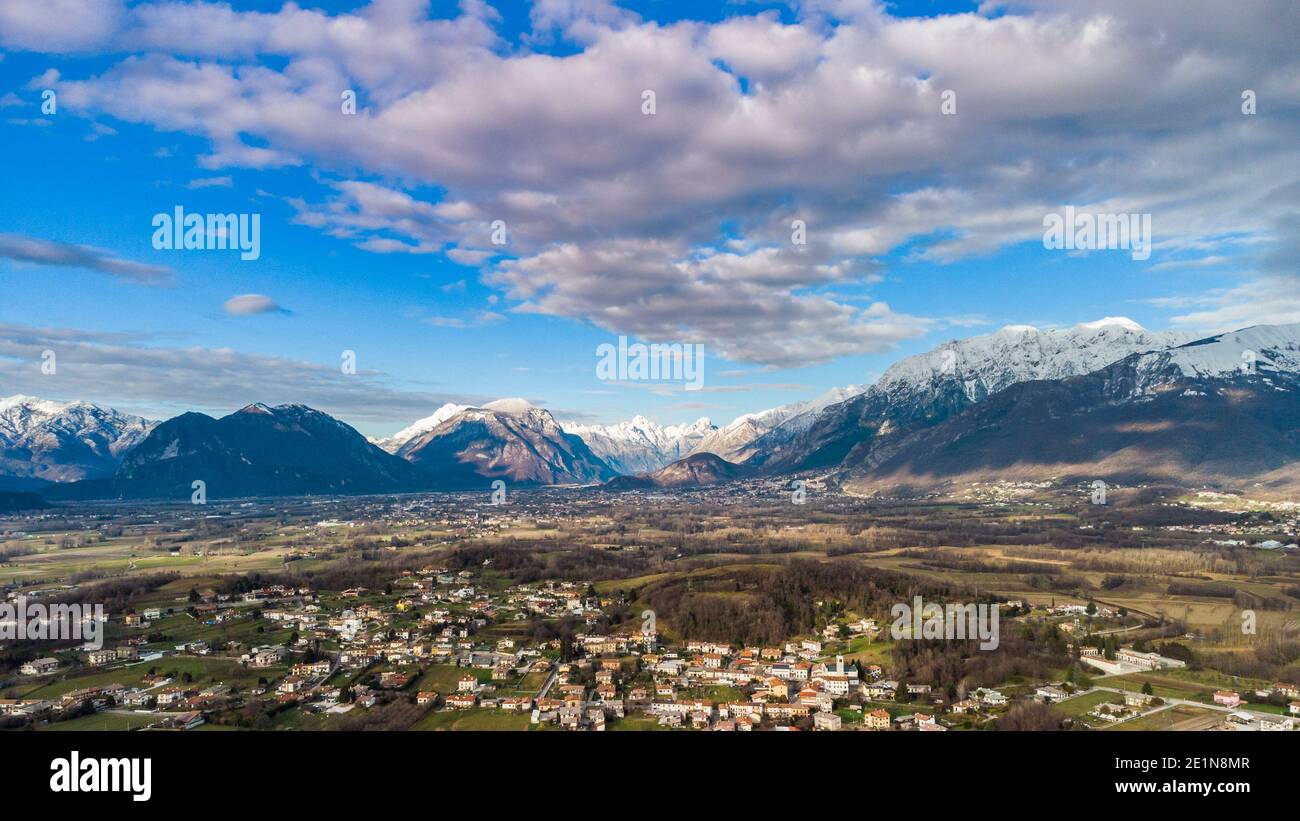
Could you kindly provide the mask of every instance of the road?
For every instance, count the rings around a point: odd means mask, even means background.
[[[549,674],[535,698],[540,699],[545,698],[556,678],[558,674],[558,670],[559,664],[555,662],[552,666]]]

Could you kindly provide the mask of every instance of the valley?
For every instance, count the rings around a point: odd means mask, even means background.
[[[206,504],[77,503],[0,519],[0,580],[10,600],[103,602],[108,613],[102,651],[18,641],[3,646],[0,692],[5,728],[384,729],[739,729],[930,730],[1183,728],[1228,724],[1234,729],[1281,729],[1300,704],[1300,510],[1293,505],[1166,487],[1113,487],[1104,505],[1094,504],[1087,485],[981,482],[949,497],[889,500],[837,494],[811,474],[800,504],[782,480],[755,478],[699,488],[607,491],[592,487],[513,490],[505,504],[493,504],[489,489],[463,493],[251,499]],[[999,646],[896,634],[893,607],[919,596],[934,602],[998,604]],[[1129,667],[1126,652],[1143,665],[1149,652],[1170,666]],[[44,673],[24,669],[41,658],[53,667]]]

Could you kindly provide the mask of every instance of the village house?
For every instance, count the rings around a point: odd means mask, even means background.
[[[1045,703],[1054,703],[1062,700],[1068,697],[1068,694],[1063,690],[1054,686],[1047,685],[1036,688],[1034,696]]]
[[[813,716],[814,727],[816,730],[833,731],[837,731],[841,729],[842,723],[841,717],[831,712],[819,712]]]
[[[400,689],[406,686],[412,680],[413,676],[409,674],[391,671],[381,673],[379,681],[380,687],[387,689]]]
[[[161,690],[156,697],[156,702],[159,707],[163,707],[178,703],[182,701],[186,698],[186,692],[184,688],[176,687],[172,687]]]
[[[877,683],[870,683],[862,685],[860,689],[864,697],[869,700],[881,701],[893,699],[895,687],[889,682],[881,682]]]
[[[88,664],[92,666],[100,666],[113,663],[120,660],[133,660],[138,658],[138,650],[134,647],[120,647],[112,649],[103,649],[92,651],[87,655]]]
[[[806,704],[788,703],[769,703],[765,708],[765,713],[775,720],[784,720],[788,721],[809,716],[813,709]]]
[[[188,730],[203,724],[205,720],[202,713],[197,711],[189,711],[177,715],[171,719],[172,726],[183,730]]]
[[[20,669],[21,674],[29,676],[50,674],[58,668],[59,664],[57,659],[50,657],[43,657],[24,663]]]
[[[331,668],[331,664],[329,660],[324,659],[314,662],[305,662],[295,664],[292,669],[293,674],[300,677],[307,678],[325,675],[329,673]]]
[[[1116,652],[1116,661],[1146,670],[1155,670],[1165,668],[1180,668],[1186,666],[1185,662],[1161,656],[1157,654],[1137,651],[1131,648],[1122,648]]]
[[[264,668],[273,666],[279,663],[283,656],[283,650],[280,648],[259,648],[243,658],[246,659],[245,663],[249,666],[257,668]]]
[[[996,690],[985,689],[981,688],[976,690],[973,695],[983,704],[989,707],[997,707],[1006,706],[1009,700],[1004,694]]]

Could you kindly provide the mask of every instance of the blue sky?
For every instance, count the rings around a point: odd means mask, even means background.
[[[62,4],[62,9],[0,11],[0,119],[5,183],[0,202],[0,392],[94,401],[157,417],[191,409],[225,413],[249,402],[306,401],[372,434],[388,434],[445,402],[525,396],[567,420],[614,422],[640,413],[662,423],[731,417],[874,379],[898,357],[1007,324],[1064,325],[1122,314],[1150,327],[1206,331],[1300,319],[1294,250],[1300,195],[1297,59],[1275,14],[1296,22],[1295,6],[1284,4],[1211,31],[1198,21],[1121,3],[1040,2],[978,10],[973,3],[700,3],[626,2],[303,4],[309,19],[273,3]],[[600,382],[595,348],[619,337],[705,345],[706,389]],[[1100,212],[1152,213],[1155,251],[1143,262],[1124,251],[1055,252],[1042,246],[1042,215],[1069,203]],[[150,219],[181,205],[189,212],[261,214],[261,256],[252,262],[226,250],[156,251]],[[484,242],[492,215],[504,217],[512,240],[502,249]],[[356,89],[361,113],[335,111],[338,88]],[[790,219],[807,220],[809,245],[790,247]],[[642,87],[655,88],[659,110],[648,118],[638,109]],[[256,314],[232,310],[239,295],[265,296]],[[359,374],[339,373],[341,351],[356,351]],[[39,353],[57,351],[59,372],[41,374]],[[943,90],[956,89],[956,114],[938,112]],[[43,89],[57,91],[57,112],[40,112]],[[1258,113],[1240,111],[1245,88],[1259,95]]]

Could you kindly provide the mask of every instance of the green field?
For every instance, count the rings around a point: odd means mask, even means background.
[[[677,700],[682,701],[697,699],[703,699],[715,705],[725,703],[744,701],[745,697],[741,691],[731,686],[719,685],[710,685],[685,689],[679,692]]]
[[[40,684],[12,687],[5,691],[5,697],[18,698],[57,698],[70,691],[116,683],[128,688],[140,686],[152,668],[159,674],[175,673],[178,678],[189,672],[193,685],[204,685],[219,682],[235,687],[252,687],[262,678],[272,681],[286,674],[287,668],[283,666],[267,668],[247,668],[230,658],[176,656],[107,670],[87,668],[70,676]]]
[[[1214,687],[1198,685],[1193,682],[1184,681],[1157,674],[1135,673],[1121,676],[1105,677],[1105,685],[1128,691],[1140,692],[1144,683],[1150,683],[1154,695],[1166,699],[1170,698],[1210,702]]]
[[[409,729],[428,731],[446,730],[525,731],[532,729],[530,713],[489,709],[430,711]]]
[[[68,720],[36,725],[37,731],[102,731],[107,730],[122,731],[142,728],[151,724],[159,723],[164,719],[156,715],[126,715],[118,713],[101,712],[97,714],[80,717]]]
[[[1056,710],[1067,716],[1076,718],[1084,716],[1098,706],[1105,703],[1124,704],[1124,699],[1122,695],[1106,691],[1093,691],[1061,701],[1053,705]]]
[[[1207,719],[1218,716],[1215,711],[1186,705],[1180,705],[1156,712],[1133,720],[1122,722],[1104,729],[1108,731],[1146,731],[1169,730],[1174,726],[1183,722],[1200,718]]]
[[[481,683],[491,683],[491,670],[462,667],[458,667],[454,665],[433,665],[427,668],[424,672],[409,689],[413,691],[434,691],[444,696],[456,692],[459,680],[466,675],[472,675]]]
[[[606,724],[607,729],[611,731],[640,731],[647,730],[654,731],[669,730],[669,728],[658,724],[658,717],[643,715],[630,715],[620,719],[614,719]]]

